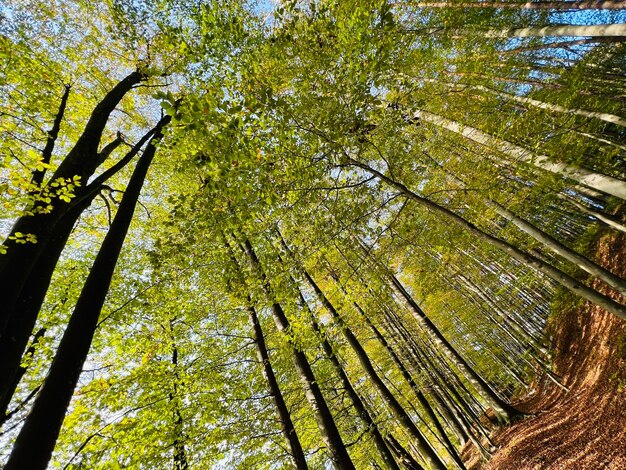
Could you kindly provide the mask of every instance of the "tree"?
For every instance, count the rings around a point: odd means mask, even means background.
[[[156,144],[163,135],[160,131],[151,138],[148,146],[139,160],[127,188],[115,218],[108,232],[84,286],[48,374],[11,452],[6,468],[46,468],[51,455],[75,387],[88,352],[123,243],[129,228],[140,193],[149,168],[156,151]]]

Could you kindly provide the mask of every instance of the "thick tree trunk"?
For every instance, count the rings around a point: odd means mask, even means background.
[[[2,401],[0,401],[0,429],[13,413],[15,409],[11,412],[7,411],[14,393],[27,370],[27,367],[20,365],[13,379],[12,383],[9,384],[9,393],[2,397]],[[34,334],[30,344],[23,357],[31,357],[36,353],[38,342],[45,334],[47,328],[41,328]]]
[[[414,113],[414,117],[431,123],[460,135],[475,142],[498,151],[517,161],[530,164],[542,169],[573,180],[597,190],[613,195],[622,199],[626,199],[626,181],[590,170],[586,168],[564,163],[552,161],[548,156],[535,154],[528,150],[505,140],[498,138],[472,127],[464,125],[435,114],[419,110]]]
[[[54,230],[56,224],[67,212],[72,205],[55,200],[51,212],[19,217],[4,243],[7,251],[0,259],[0,333],[3,332],[11,316],[15,314],[14,309],[34,265],[41,254],[46,248],[48,240]],[[86,186],[88,180],[99,165],[98,146],[110,114],[131,88],[145,78],[141,72],[133,72],[116,85],[95,108],[83,132],[72,149],[58,167],[50,181],[54,181],[60,178],[69,179],[79,175],[82,185]],[[19,232],[25,234],[34,234],[37,238],[37,243],[18,244],[9,238]]]
[[[17,371],[29,337],[34,327],[53,275],[54,270],[75,224],[82,213],[99,193],[104,182],[128,164],[141,149],[144,143],[155,133],[160,133],[170,118],[166,116],[149,132],[120,160],[93,181],[81,191],[51,231],[44,250],[39,255],[25,283],[26,287],[17,299],[4,331],[0,335],[0,401],[4,402],[10,399],[14,391],[10,386]]]
[[[160,133],[155,135],[139,160],[129,182],[115,217],[98,253],[84,285],[61,341],[48,374],[31,410],[16,440],[4,470],[45,470],[51,456],[69,404],[91,345],[98,321],[128,229],[132,219],[142,186],[156,150],[155,143],[161,137]]]
[[[0,401],[8,406],[18,384],[14,379],[20,368],[20,363],[30,336],[35,324],[53,275],[54,270],[67,241],[80,214],[91,202],[97,193],[94,191],[93,195],[86,199],[62,218],[51,237],[46,250],[38,259],[31,274],[28,279],[27,288],[19,298],[15,309],[20,314],[12,316],[4,332],[0,337]],[[0,406],[0,414],[7,409]]]
[[[303,386],[307,400],[313,409],[322,438],[327,447],[331,460],[338,470],[355,470],[344,443],[328,406],[319,387],[305,353],[293,346],[291,352],[295,368]],[[262,269],[258,258],[247,238],[244,242],[244,248],[254,272],[258,274],[261,280],[266,294],[272,303],[271,309],[273,318],[277,328],[282,334],[288,334],[290,330],[290,324],[280,304],[276,302],[265,274]]]
[[[483,241],[505,252],[526,266],[530,267],[544,274],[575,294],[579,295],[621,318],[626,320],[626,307],[586,286],[567,274],[543,261],[517,248],[504,240],[500,239],[485,232],[455,213],[411,191],[401,183],[393,180],[369,166],[349,158],[349,163],[364,170],[380,179],[398,190],[410,199],[427,208],[460,226]]]

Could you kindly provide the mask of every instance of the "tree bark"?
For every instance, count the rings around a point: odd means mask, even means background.
[[[621,232],[626,233],[626,226],[617,219],[609,215],[593,209],[567,196],[562,197],[569,202],[582,212],[602,222],[608,226]]]
[[[461,124],[438,115],[424,111],[419,110],[414,113],[414,117],[426,121],[448,130],[487,147],[492,148],[518,161],[531,164],[537,167],[554,173],[595,189],[622,199],[626,199],[626,181],[590,170],[586,168],[564,163],[552,161],[548,156],[535,154],[524,148],[481,131],[475,128]]]
[[[599,10],[622,9],[626,8],[623,1],[619,0],[598,0],[576,1],[564,0],[566,1],[533,1],[521,2],[509,1],[507,2],[486,0],[488,1],[449,1],[439,2],[423,1],[412,2],[411,4],[418,7],[431,8],[491,8],[514,9],[527,9],[564,11],[594,9]]]
[[[128,229],[130,225],[142,186],[156,150],[156,142],[161,136],[161,132],[154,135],[139,161],[131,177],[115,217],[98,253],[87,278],[56,353],[48,374],[29,414],[16,440],[4,470],[45,470],[51,456],[69,404],[91,345],[98,321]]]
[[[626,127],[626,119],[613,114],[601,112],[597,112],[576,108],[571,108],[538,100],[524,96],[520,96],[496,90],[480,85],[472,85],[473,88],[493,94],[506,99],[520,103],[527,104],[542,109],[555,112],[586,117],[592,119],[596,119],[622,127]]]
[[[52,155],[59,132],[62,121],[64,116],[71,87],[70,85],[66,85],[60,103],[59,108],[55,117],[52,128],[48,131],[48,135],[45,146],[42,152],[42,162],[45,164],[49,164],[51,160]],[[40,186],[43,182],[46,171],[45,167],[41,170],[37,170],[33,171],[31,183]]]
[[[37,213],[31,216],[23,216],[18,219],[4,243],[7,251],[0,259],[0,332],[3,332],[11,316],[15,314],[14,309],[35,263],[44,250],[57,222],[67,213],[71,206],[57,199],[50,213]],[[145,78],[141,72],[133,72],[117,84],[97,105],[77,142],[57,168],[50,181],[54,181],[59,178],[68,179],[79,175],[82,185],[86,186],[88,180],[98,167],[98,146],[110,114],[131,88]],[[37,243],[18,244],[9,238],[19,232],[26,234],[34,234],[37,238]],[[34,209],[40,206],[36,204]]]
[[[483,241],[505,252],[526,266],[531,267],[547,276],[572,292],[590,301],[621,318],[626,320],[626,307],[586,286],[567,274],[532,255],[517,248],[504,240],[500,239],[485,232],[455,213],[411,191],[403,184],[391,179],[380,172],[349,157],[348,162],[353,165],[360,168],[373,175],[395,188],[410,199],[462,227]]]
[[[263,333],[255,309],[251,305],[247,307],[249,322],[253,330],[253,339],[256,347],[258,360],[262,367],[263,374],[268,384],[269,393],[272,396],[281,427],[281,431],[287,442],[289,453],[293,460],[295,467],[300,470],[306,470],[308,467],[305,456],[288,408],[285,402],[273,369],[271,365]]]
[[[314,412],[322,438],[327,447],[332,463],[340,470],[356,470],[351,460],[335,423],[334,419],[319,387],[305,353],[293,346],[291,352],[294,365],[304,389],[306,397]],[[272,315],[277,328],[282,334],[289,334],[290,324],[280,304],[276,302],[267,278],[261,267],[260,262],[249,240],[247,238],[244,242],[244,248],[253,270],[261,279],[265,293],[272,303],[271,307]]]
[[[418,428],[413,422],[404,409],[379,376],[367,354],[351,330],[345,323],[342,318],[303,266],[299,265],[301,271],[323,305],[337,323],[371,381],[400,423],[414,440],[418,448],[423,459],[434,469],[446,470],[446,466],[442,461]]]
[[[150,137],[156,133],[160,133],[170,119],[166,116],[131,149],[123,158],[88,185],[75,199],[66,212],[52,229],[44,250],[39,255],[25,283],[26,288],[17,298],[13,314],[11,314],[6,326],[0,336],[0,402],[8,404],[15,390],[11,386],[28,341],[34,327],[51,281],[56,266],[73,228],[82,213],[99,193],[104,182],[128,164]]]
[[[615,24],[583,25],[566,24],[562,25],[539,26],[513,29],[492,30],[486,31],[481,36],[488,38],[529,37],[615,37],[618,42],[621,38],[626,37],[626,24],[621,23]]]
[[[435,427],[439,436],[451,457],[459,468],[465,469],[464,464],[459,455],[454,445],[450,440],[430,404],[414,380],[411,374],[407,369],[405,365],[396,352],[388,342],[385,337],[375,325],[359,304],[359,303],[353,300],[352,304],[372,331],[380,344],[388,353],[391,357],[394,363],[415,395],[431,422]],[[334,281],[338,285],[344,296],[348,297],[349,295],[330,265],[327,261],[331,270],[330,274]]]

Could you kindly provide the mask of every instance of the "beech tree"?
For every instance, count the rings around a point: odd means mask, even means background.
[[[514,402],[538,383],[567,393],[568,387],[552,368],[548,322],[584,300],[624,320],[626,281],[597,262],[591,241],[625,231],[620,210],[626,195],[624,164],[624,25],[596,11],[624,9],[620,2],[482,2],[294,1],[268,5],[226,0],[106,3],[94,7],[81,1],[51,4],[11,2],[2,11],[0,98],[2,245],[0,259],[0,394],[2,461],[6,468],[244,468],[466,468],[464,446],[470,446],[486,462],[498,448],[491,437],[495,429],[525,418]]]

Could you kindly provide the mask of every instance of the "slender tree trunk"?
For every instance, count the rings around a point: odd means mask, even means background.
[[[537,167],[576,181],[582,184],[626,200],[626,182],[622,180],[590,170],[586,168],[564,163],[551,161],[548,156],[534,154],[530,151],[505,140],[498,138],[474,128],[425,111],[417,110],[413,116],[448,130],[487,147],[492,148],[517,161],[531,164]]]
[[[394,436],[390,435],[387,439],[389,447],[393,450],[399,460],[405,469],[410,470],[425,470],[412,456],[397,440]]]
[[[15,314],[14,309],[34,265],[41,254],[46,248],[48,240],[58,222],[71,206],[56,199],[52,210],[47,213],[36,213],[37,203],[35,207],[35,215],[20,217],[14,225],[9,236],[4,242],[7,252],[0,257],[0,333],[2,333],[11,317]],[[66,180],[78,176],[82,185],[86,186],[88,179],[95,171],[99,165],[98,146],[110,114],[131,88],[145,78],[141,72],[133,72],[116,85],[95,108],[81,136],[52,176],[50,182],[62,178]],[[9,238],[19,232],[36,235],[37,243],[19,244]]]
[[[581,39],[565,41],[556,41],[548,43],[529,46],[518,47],[497,52],[498,55],[510,55],[539,50],[562,48],[569,48],[573,46],[580,46],[592,44],[597,44],[603,42],[612,42],[613,38],[584,38],[586,39]]]
[[[451,426],[461,438],[462,443],[468,438],[479,451],[486,461],[490,458],[489,452],[482,444],[478,438],[473,435],[471,424],[460,407],[465,409],[470,418],[474,420],[474,413],[449,382],[445,380],[442,373],[420,348],[415,341],[415,337],[410,334],[402,324],[398,323],[396,318],[387,312],[386,318],[393,328],[406,344],[416,366],[427,373],[430,380],[434,396],[444,404],[439,409],[447,413],[447,420]],[[480,432],[489,440],[488,434],[484,431],[480,422],[476,420]],[[454,393],[454,397],[447,390]],[[455,397],[458,403],[454,403]]]
[[[4,470],[45,470],[51,456],[68,407],[90,347],[98,321],[128,229],[130,225],[142,186],[156,150],[155,143],[162,135],[158,133],[153,138],[140,159],[131,177],[115,217],[98,253],[84,285],[61,341],[47,376],[30,412],[16,440]]]
[[[173,458],[173,470],[188,470],[189,468],[184,442],[185,438],[183,428],[184,423],[180,407],[180,401],[178,397],[178,387],[181,380],[178,371],[178,349],[174,342],[172,351],[172,363],[174,374],[174,378],[173,389],[169,397],[171,402],[174,402],[174,418],[175,436],[173,444],[174,451]],[[172,327],[170,322],[170,332],[172,341],[174,341]]]
[[[365,425],[369,430],[376,446],[383,460],[389,469],[400,470],[383,437],[377,424],[373,419],[354,388],[332,347],[326,335],[320,328],[301,291],[298,290],[300,302],[310,313],[312,327],[322,340],[322,347],[333,368],[340,379],[343,388],[346,392],[355,410]],[[292,277],[292,282],[295,282]]]
[[[305,353],[292,346],[292,356],[295,367],[304,389],[306,397],[314,412],[322,438],[328,449],[330,457],[334,465],[340,470],[356,470],[351,460],[336,425],[333,417],[316,380]],[[261,278],[266,295],[271,299],[272,304],[271,308],[273,318],[278,330],[284,334],[289,334],[290,324],[280,304],[275,301],[265,274],[262,269],[258,258],[250,242],[246,239],[243,244],[253,270]]]
[[[593,209],[567,196],[562,197],[569,202],[582,212],[602,222],[608,226],[612,228],[620,231],[626,233],[626,226],[617,219],[609,215]],[[620,291],[623,295],[625,294]]]
[[[288,408],[285,401],[271,364],[262,329],[256,310],[253,305],[251,295],[247,294],[245,302],[248,313],[248,320],[253,332],[252,338],[255,344],[258,361],[262,368],[263,375],[267,382],[269,393],[272,398],[283,435],[287,444],[288,450],[295,466],[299,470],[306,470],[308,467],[305,456]],[[222,234],[224,244],[239,278],[241,278],[241,287],[245,285],[242,271],[230,245],[228,243],[225,235]],[[228,283],[228,289],[233,293],[237,291],[229,280]]]
[[[487,92],[512,101],[530,105],[535,107],[553,112],[582,116],[592,119],[596,119],[622,127],[626,127],[626,119],[616,115],[608,113],[590,111],[578,108],[571,108],[538,100],[524,96],[520,96],[492,89],[488,87],[480,85],[473,85],[472,88]]]
[[[350,329],[344,322],[332,304],[323,293],[315,282],[301,264],[300,269],[311,287],[315,292],[318,298],[339,326],[366,373],[382,397],[398,420],[414,440],[419,450],[422,457],[433,469],[439,469],[444,470],[446,467],[419,429],[412,421],[407,413],[387,387],[377,373],[366,352]]]
[[[500,239],[485,232],[455,213],[411,191],[403,184],[389,178],[377,170],[350,158],[349,163],[364,170],[380,179],[400,191],[410,199],[455,223],[485,242],[502,250],[526,266],[531,267],[544,274],[575,294],[579,295],[621,318],[626,320],[626,307],[586,286],[564,272],[517,248],[504,240]]]
[[[499,398],[482,378],[469,365],[445,338],[431,320],[426,315],[416,303],[397,278],[392,274],[390,274],[392,285],[402,299],[403,298],[420,325],[431,337],[436,344],[449,358],[491,407],[502,422],[509,422],[521,413],[510,405]]]
[[[378,341],[391,357],[394,363],[413,392],[432,423],[448,452],[458,467],[465,470],[465,467],[454,445],[450,440],[430,404],[418,386],[400,358],[383,335],[356,301],[351,302],[374,334]],[[331,276],[335,282],[340,288],[344,296],[348,297],[348,293],[328,262],[331,270]]]
[[[269,391],[274,403],[281,427],[281,431],[287,442],[289,453],[293,460],[295,467],[300,470],[306,470],[308,467],[305,456],[288,408],[285,402],[277,380],[271,365],[264,337],[258,317],[254,308],[249,303],[248,312],[249,322],[253,330],[253,340],[255,344],[257,352],[257,358],[263,369],[263,374],[268,384]]]
[[[484,198],[486,205],[491,208],[500,216],[510,221],[522,231],[540,243],[545,247],[561,256],[575,265],[579,268],[596,277],[617,290],[626,299],[626,281],[560,242],[549,234],[545,232],[526,220],[518,216],[508,209],[495,201],[488,198]],[[456,176],[446,171],[437,163],[442,170],[464,189],[466,186],[465,182]]]
[[[563,25],[538,26],[514,29],[491,30],[483,32],[483,37],[492,38],[523,37],[615,37],[618,41],[626,36],[626,24],[622,23],[614,24],[582,25],[567,24]]]
[[[420,1],[409,3],[415,6],[427,8],[487,8],[520,9],[551,10],[561,11],[582,10],[594,9],[597,10],[626,9],[623,0],[599,0],[577,1],[572,0],[556,1],[528,1],[524,2],[518,1],[488,1],[446,1],[442,2]]]
[[[596,277],[615,289],[626,298],[626,281],[600,266],[579,253],[564,245],[553,237],[499,204],[491,200],[489,204],[499,215],[511,221],[521,230],[536,240],[555,253],[561,256],[579,268]]]
[[[49,164],[51,160],[52,155],[59,132],[62,121],[64,116],[71,87],[66,84],[60,103],[59,108],[55,117],[52,128],[48,131],[48,135],[45,146],[42,152],[42,162],[45,164]],[[43,167],[42,169],[33,171],[31,182],[36,185],[42,185],[46,171]]]

